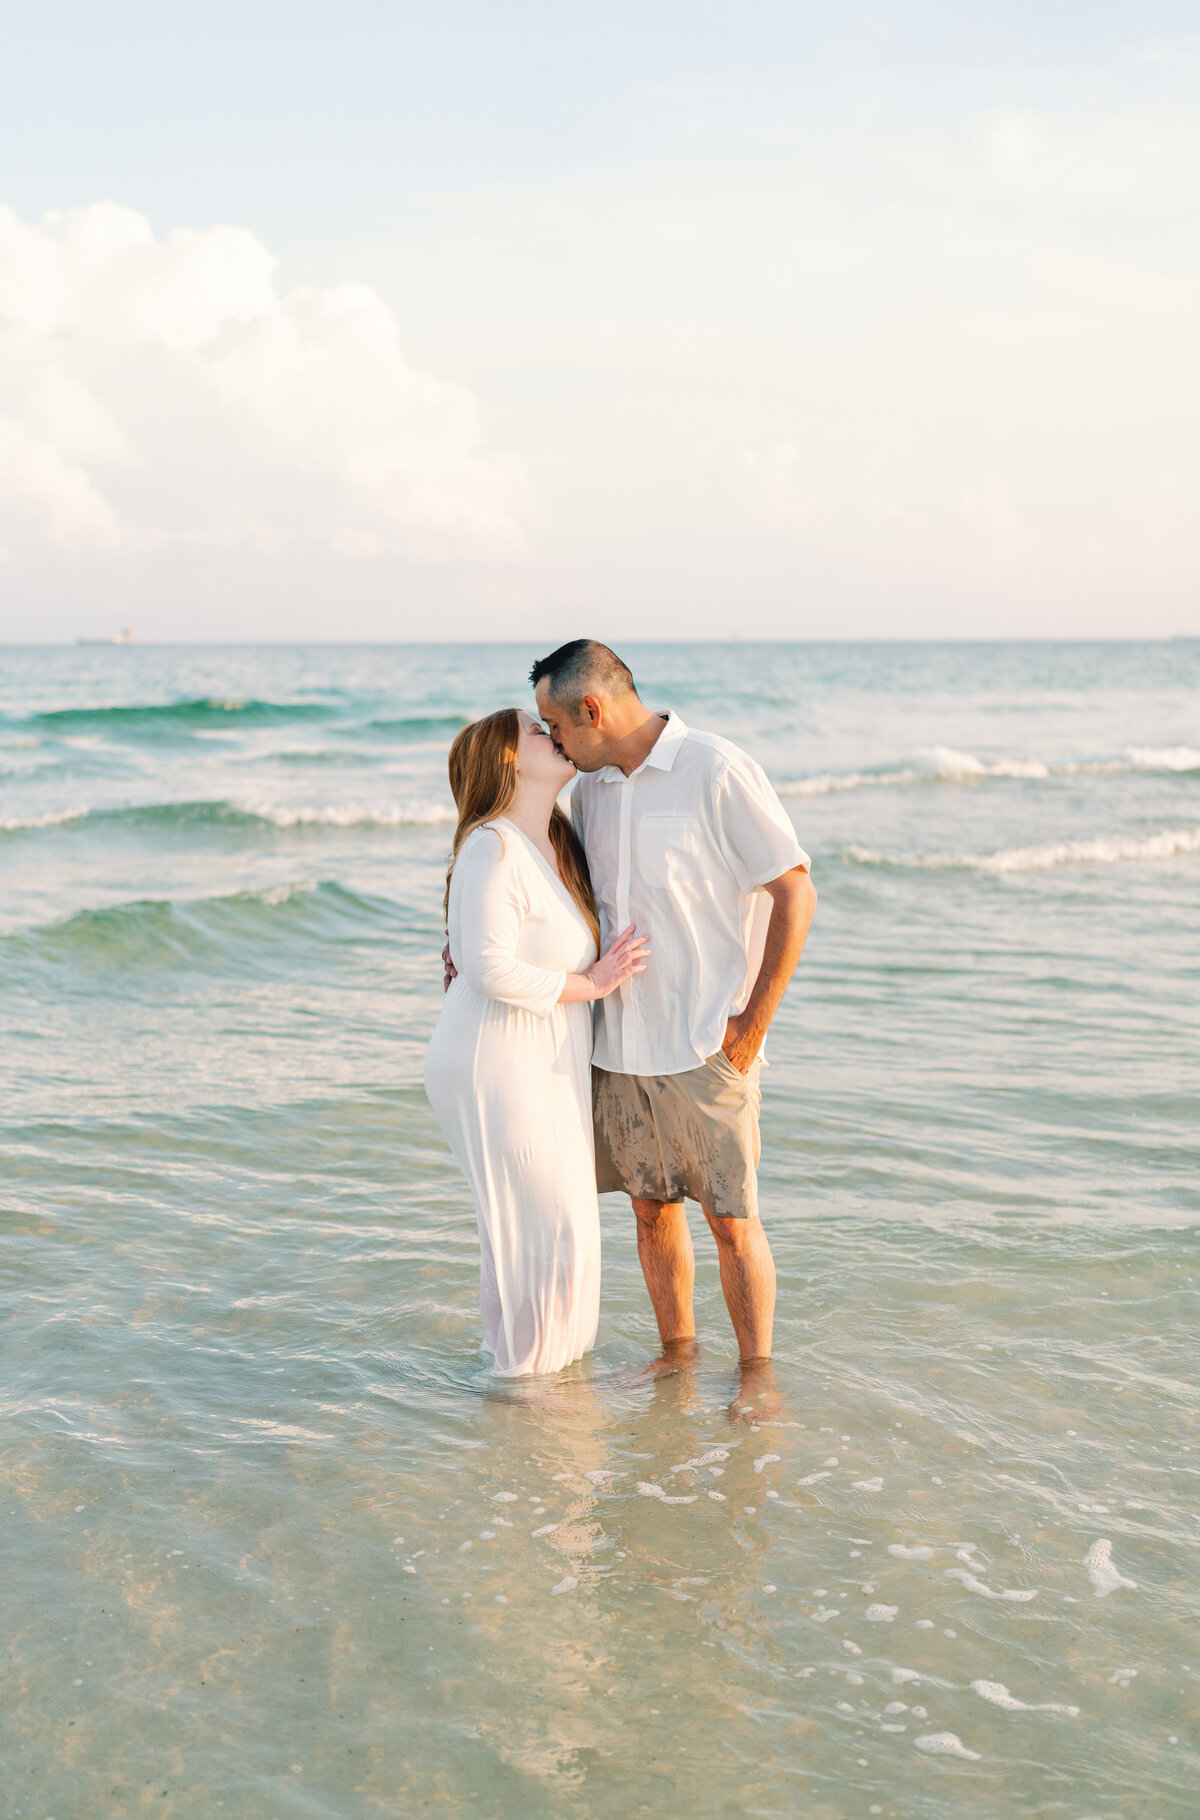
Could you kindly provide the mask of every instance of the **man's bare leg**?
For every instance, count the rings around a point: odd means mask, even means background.
[[[695,1273],[694,1253],[683,1202],[662,1203],[633,1198],[632,1203],[636,1218],[638,1254],[664,1348],[695,1338],[693,1296]]]
[[[720,1280],[743,1364],[771,1357],[776,1291],[776,1275],[772,1254],[759,1217],[741,1219],[716,1217],[705,1208],[705,1214],[717,1242]]]

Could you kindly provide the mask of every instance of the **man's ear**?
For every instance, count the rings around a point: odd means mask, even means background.
[[[580,717],[586,720],[593,727],[598,727],[602,718],[602,703],[596,695],[585,695],[582,699],[580,705]]]

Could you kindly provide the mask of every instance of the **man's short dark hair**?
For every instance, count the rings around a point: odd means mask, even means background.
[[[590,693],[617,696],[638,693],[629,667],[606,645],[590,639],[575,639],[561,646],[544,658],[537,660],[530,670],[530,680],[534,687],[543,679],[548,679],[552,698],[562,705],[577,709],[584,696]]]

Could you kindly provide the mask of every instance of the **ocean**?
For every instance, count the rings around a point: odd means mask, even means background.
[[[820,899],[807,951],[773,1029],[764,1074],[762,1204],[780,1276],[774,1391],[744,1388],[698,1209],[698,1359],[663,1375],[627,1204],[605,1197],[602,1325],[595,1354],[559,1379],[497,1384],[479,1352],[474,1213],[420,1087],[441,992],[441,894],[452,819],[445,750],[470,716],[528,698],[526,646],[10,648],[0,652],[0,1189],[3,1340],[0,1511],[5,1547],[5,1813],[43,1820],[152,1814],[239,1820],[347,1820],[423,1814],[521,1820],[647,1815],[1181,1820],[1198,1812],[1200,1456],[1195,1222],[1200,1208],[1200,641],[1138,644],[627,645],[646,702],[736,740],[766,765],[811,856]]]

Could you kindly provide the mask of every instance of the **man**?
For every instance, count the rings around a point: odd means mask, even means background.
[[[606,945],[632,922],[652,940],[649,964],[600,1005],[592,1072],[598,1189],[629,1193],[636,1218],[638,1251],[665,1352],[694,1340],[694,1255],[684,1207],[685,1196],[698,1201],[717,1242],[721,1284],[744,1365],[770,1358],[776,1285],[772,1254],[759,1218],[757,1197],[759,1060],[763,1039],[802,952],[817,900],[806,856],[764,771],[747,754],[719,736],[691,731],[676,714],[652,712],[641,702],[629,668],[605,645],[579,638],[536,662],[531,672],[539,712],[555,744],[578,768],[571,810],[589,862]]]

